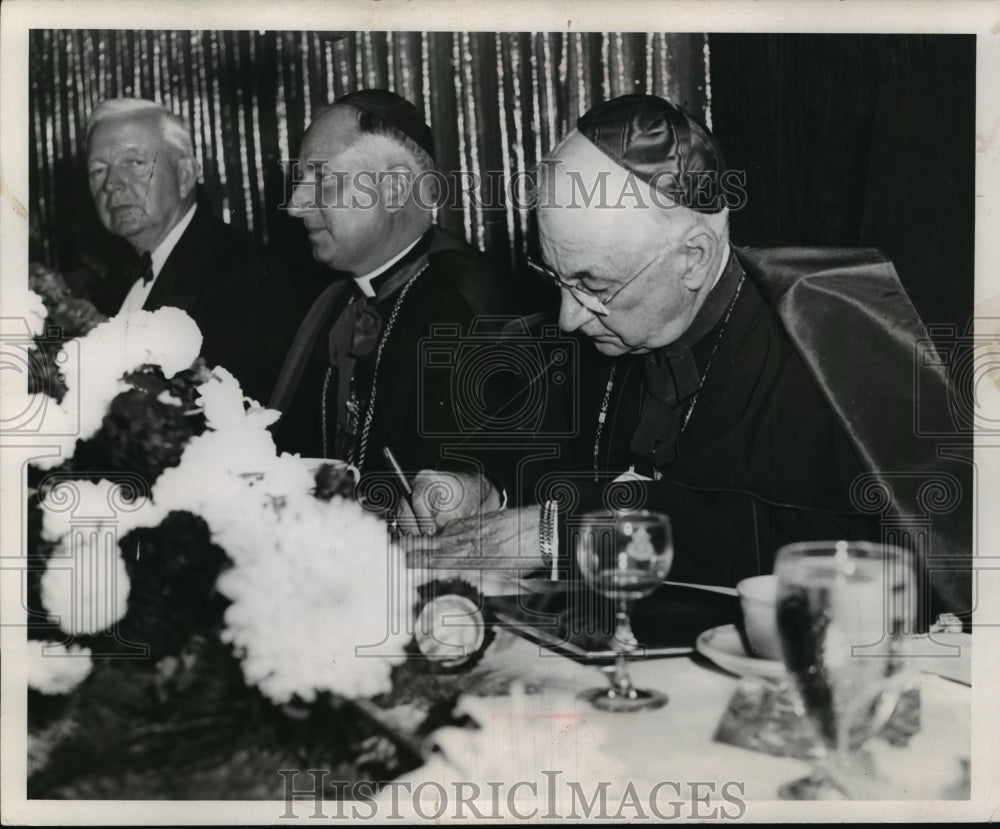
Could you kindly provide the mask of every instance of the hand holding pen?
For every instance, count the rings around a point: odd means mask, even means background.
[[[412,486],[389,447],[383,447],[383,455],[398,481],[404,497],[400,501],[393,523],[394,530],[408,534],[433,534],[449,522],[501,509],[503,499],[490,482],[477,473],[449,472],[425,469],[417,473]]]

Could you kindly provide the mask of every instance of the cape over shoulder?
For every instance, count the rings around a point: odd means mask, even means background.
[[[910,301],[893,264],[877,249],[772,248],[768,249],[733,248],[738,259],[773,308],[869,473],[853,482],[851,497],[858,510],[880,517],[885,527],[894,528],[901,542],[924,549],[928,557],[944,557],[938,587],[950,608],[970,609],[970,571],[961,565],[971,554],[972,528],[971,513],[972,482],[970,465],[941,449],[941,438],[962,439],[964,434],[952,415],[958,392],[925,326]],[[931,528],[925,543],[907,535],[925,533]],[[971,445],[970,430],[963,437]]]

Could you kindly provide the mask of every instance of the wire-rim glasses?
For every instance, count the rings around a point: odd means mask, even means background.
[[[618,295],[647,271],[655,263],[659,260],[663,252],[662,249],[632,276],[606,296],[595,292],[578,282],[572,283],[563,280],[556,271],[546,264],[531,258],[527,260],[528,267],[537,274],[541,276],[561,290],[564,289],[570,292],[579,304],[592,313],[599,316],[607,316],[610,312],[609,305]]]

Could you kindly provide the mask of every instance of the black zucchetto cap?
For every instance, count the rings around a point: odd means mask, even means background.
[[[722,186],[726,166],[721,149],[713,136],[702,122],[662,98],[641,94],[630,94],[596,105],[577,121],[578,131],[607,156],[678,203],[702,213],[717,213],[726,206]]]
[[[434,159],[433,137],[429,127],[414,104],[393,92],[383,89],[364,89],[343,96],[334,102],[334,106],[348,105],[375,118],[383,125],[391,127],[412,140]]]

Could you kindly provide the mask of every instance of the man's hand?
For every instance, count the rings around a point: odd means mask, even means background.
[[[405,502],[401,502],[396,517],[400,531],[409,534],[433,534],[450,522],[500,510],[502,503],[501,495],[487,479],[477,473],[459,473],[422,470],[416,476],[413,484],[412,511]]]
[[[431,537],[423,536],[402,537],[398,547],[406,553],[408,567],[425,568],[431,571],[461,571],[478,570],[522,574],[542,566],[539,550],[539,522],[540,510],[536,505],[480,515],[456,520]]]

